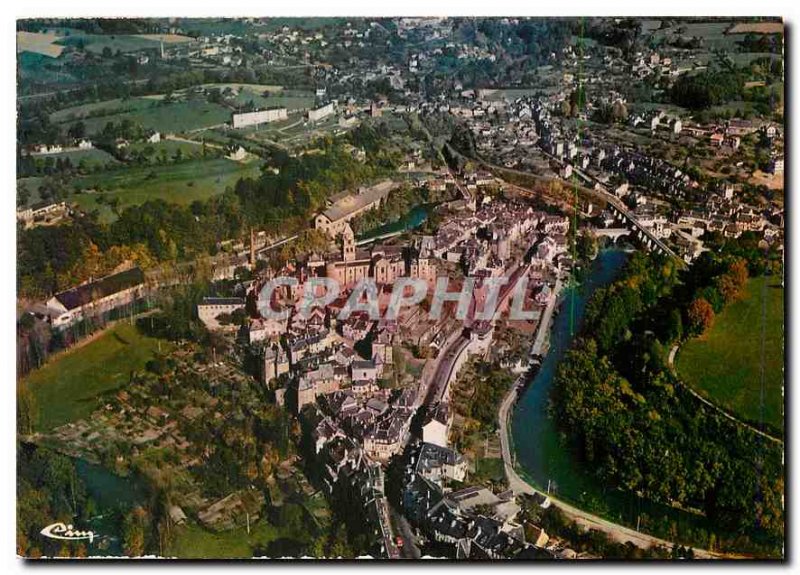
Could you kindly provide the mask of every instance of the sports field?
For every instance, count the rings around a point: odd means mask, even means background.
[[[750,278],[743,298],[731,304],[717,316],[711,329],[701,337],[690,340],[681,348],[677,358],[677,370],[682,379],[694,389],[718,405],[746,421],[758,424],[762,417],[761,384],[763,366],[764,384],[763,420],[776,433],[783,432],[783,383],[784,343],[783,339],[784,290],[776,277]],[[762,318],[762,302],[766,299],[766,314]],[[764,338],[762,347],[762,326]]]
[[[28,376],[26,380],[35,398],[38,409],[37,430],[44,431],[88,416],[97,407],[96,396],[124,385],[129,381],[131,372],[142,369],[158,348],[159,340],[147,337],[139,333],[135,326],[120,322],[90,342],[71,349]],[[161,341],[161,349],[166,352],[170,343]]]

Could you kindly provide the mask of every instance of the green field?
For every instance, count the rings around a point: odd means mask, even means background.
[[[268,91],[272,93],[279,93],[283,90],[283,86],[272,84],[240,83],[229,83],[219,82],[217,83],[209,83],[201,84],[200,87],[207,89],[212,89],[214,88],[222,90],[229,88],[235,90],[239,90],[243,89],[261,93]]]
[[[72,122],[92,116],[99,117],[140,110],[149,108],[154,106],[154,100],[142,97],[143,98],[130,98],[122,99],[120,98],[89,103],[60,109],[54,112],[50,115],[50,119],[55,123]]]
[[[47,430],[88,416],[98,406],[94,400],[98,395],[126,384],[132,371],[141,370],[158,348],[159,340],[143,336],[134,326],[121,322],[89,343],[66,352],[41,368],[31,373],[25,380],[35,397],[38,408],[37,429]],[[165,352],[169,347],[166,342],[161,342],[161,347]]]
[[[199,99],[195,99],[164,104],[156,100],[143,98],[120,104],[110,103],[106,109],[113,113],[95,117],[86,117],[82,119],[88,134],[95,134],[101,132],[109,121],[118,124],[126,119],[140,125],[144,128],[158,131],[162,133],[183,132],[214,126],[230,121],[231,112],[228,108]],[[72,113],[80,116],[81,110],[61,110],[67,116]],[[62,129],[66,132],[73,123],[63,122]],[[118,105],[119,111],[112,106]]]
[[[79,30],[72,33],[69,36],[59,39],[56,43],[60,45],[69,46],[83,45],[85,50],[97,54],[101,54],[104,48],[108,47],[114,53],[118,50],[122,52],[133,52],[148,49],[156,50],[160,46],[159,42],[154,39],[135,35],[109,35],[87,34]]]
[[[213,532],[205,529],[199,525],[189,524],[176,528],[175,537],[166,554],[183,559],[195,559],[210,558],[219,559],[252,558],[255,548],[262,548],[280,537],[280,531],[267,522],[262,520],[251,526],[249,536],[245,528],[238,528],[221,532]]]
[[[193,160],[171,165],[135,167],[81,177],[75,181],[81,188],[90,189],[101,186],[103,191],[87,192],[71,195],[68,201],[77,203],[83,210],[99,209],[102,221],[114,220],[114,216],[107,204],[114,198],[119,198],[119,210],[128,206],[141,204],[152,199],[162,199],[168,202],[185,205],[197,200],[202,200],[223,193],[228,186],[233,186],[239,178],[259,175],[259,164],[255,162],[244,164],[223,158]]]
[[[288,111],[312,108],[315,102],[315,97],[313,93],[299,90],[283,90],[265,97],[263,89],[254,90],[248,87],[242,88],[234,98],[234,101],[237,106],[243,106],[252,101],[256,107],[260,108],[277,107],[286,107]]]
[[[651,31],[652,37],[658,41],[666,40],[666,36],[691,38],[696,36],[703,38],[704,46],[710,52],[716,49],[735,51],[736,43],[740,38],[734,36],[726,35],[725,31],[733,24],[732,20],[717,19],[713,18],[707,21],[689,22],[679,21],[666,28]]]
[[[202,157],[203,147],[201,141],[196,143],[176,140],[162,140],[157,143],[141,142],[131,143],[128,148],[129,152],[132,153],[144,150],[148,148],[152,148],[154,153],[151,159],[158,159],[161,155],[163,149],[170,159],[179,150],[184,157]]]
[[[30,196],[28,200],[25,204],[27,206],[31,206],[43,201],[39,192],[39,188],[45,181],[45,177],[28,177],[26,178],[21,178],[17,180],[17,191],[24,189],[28,190]]]
[[[318,531],[317,524],[308,513],[327,514],[329,508],[321,494],[301,504],[295,503],[287,504],[295,510],[288,524],[270,523],[265,517],[251,523],[249,533],[245,525],[219,532],[208,530],[201,525],[188,522],[175,528],[174,537],[165,551],[165,555],[185,559],[231,559],[269,556],[275,558],[298,555],[309,551],[308,544]],[[309,504],[315,508],[310,510]]]
[[[75,150],[54,154],[50,154],[42,156],[35,156],[37,161],[42,161],[52,157],[54,161],[59,159],[69,159],[72,164],[76,166],[83,162],[87,167],[98,166],[105,166],[119,164],[118,160],[108,153],[99,149],[94,148],[90,149]]]
[[[747,421],[757,423],[761,421],[761,374],[762,358],[761,329],[765,326],[765,339],[763,363],[765,377],[764,422],[775,431],[782,432],[784,425],[782,409],[783,402],[784,326],[784,290],[776,277],[749,279],[744,297],[730,305],[717,316],[711,329],[701,337],[690,340],[681,348],[677,360],[677,369],[683,380],[712,401]],[[762,322],[762,294],[766,295],[766,323]]]

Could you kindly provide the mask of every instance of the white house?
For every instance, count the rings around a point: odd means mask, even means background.
[[[428,415],[422,427],[424,442],[443,447],[447,447],[449,430],[452,423],[452,416],[448,404],[443,402],[438,404]]]

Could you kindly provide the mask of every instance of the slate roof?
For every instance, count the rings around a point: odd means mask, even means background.
[[[96,281],[79,286],[55,295],[56,299],[68,310],[72,310],[114,294],[144,283],[144,275],[141,269],[135,267],[126,271],[108,276]]]

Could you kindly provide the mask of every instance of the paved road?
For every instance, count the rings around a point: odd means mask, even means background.
[[[557,277],[551,298],[540,319],[531,353],[535,355],[542,355],[546,341],[549,336],[552,316],[563,285],[561,278]]]
[[[398,533],[403,542],[403,546],[400,549],[400,553],[403,558],[416,560],[421,558],[421,551],[416,545],[413,530],[405,517],[390,506],[389,510],[394,532]]]
[[[390,517],[389,503],[385,496],[377,499],[378,518],[380,525],[385,551],[389,559],[401,559],[400,551],[395,544],[395,535],[392,528],[392,523]]]

